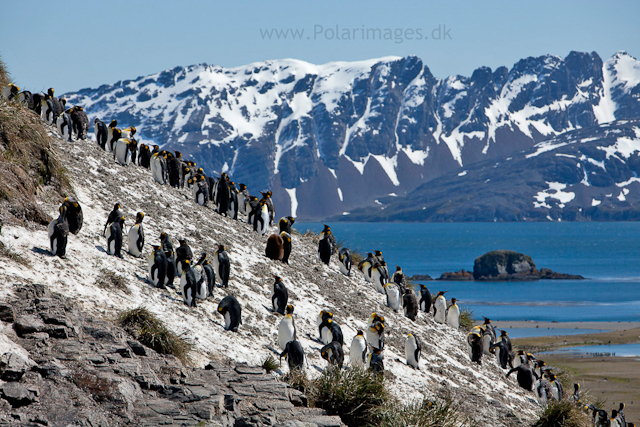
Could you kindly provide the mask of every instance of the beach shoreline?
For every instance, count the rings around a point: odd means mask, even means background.
[[[604,321],[600,322],[596,321],[574,322],[561,322],[539,321],[507,321],[497,320],[491,323],[497,329],[531,328],[540,329],[548,329],[551,331],[554,329],[579,329],[602,330],[616,331],[640,328],[640,322],[618,322]],[[550,335],[558,335],[556,334],[550,333]]]

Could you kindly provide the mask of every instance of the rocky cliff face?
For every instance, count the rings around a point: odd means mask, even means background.
[[[259,367],[211,362],[203,369],[186,367],[175,357],[161,355],[134,340],[123,330],[110,322],[98,320],[82,311],[74,300],[54,293],[43,285],[21,286],[16,291],[18,299],[0,304],[0,318],[5,326],[0,331],[0,406],[0,426],[100,426],[131,425],[146,426],[171,425],[194,426],[274,425],[282,426],[297,422],[307,426],[342,426],[339,417],[326,416],[321,409],[302,408],[304,396]]]
[[[482,160],[506,156],[566,131],[640,115],[640,62],[621,51],[605,62],[595,53],[572,52],[565,58],[548,55],[523,59],[509,69],[480,67],[469,77],[435,78],[418,57],[386,58],[366,61],[331,63],[319,66],[296,60],[267,61],[229,69],[205,64],[176,68],[156,74],[65,95],[71,103],[84,106],[90,116],[138,127],[142,138],[193,157],[210,174],[229,173],[236,182],[246,183],[253,193],[272,188],[278,211],[305,219],[317,219],[349,211],[387,195],[403,195],[426,181]]]

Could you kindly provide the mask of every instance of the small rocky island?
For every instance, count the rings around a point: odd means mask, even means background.
[[[547,268],[541,268],[538,270],[531,256],[513,251],[505,250],[495,250],[487,253],[475,259],[473,272],[467,271],[463,269],[456,272],[445,272],[436,280],[449,281],[522,281],[547,280],[584,280],[583,276],[555,272]],[[418,281],[425,280],[426,275],[417,275],[412,278]]]

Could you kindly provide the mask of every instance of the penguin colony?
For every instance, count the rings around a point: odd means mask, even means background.
[[[184,160],[180,152],[173,153],[138,143],[133,137],[137,128],[118,129],[116,119],[107,125],[98,119],[94,120],[96,141],[101,149],[112,152],[115,163],[125,166],[132,164],[149,169],[156,183],[179,188],[192,188],[195,203],[210,206],[219,214],[248,223],[258,234],[265,235],[274,224],[275,212],[271,191],[261,192],[261,198],[250,195],[245,184],[236,185],[225,172],[218,178],[208,176],[192,161]],[[553,400],[569,399],[592,414],[594,426],[634,426],[624,420],[623,403],[608,416],[606,411],[591,405],[584,406],[580,399],[580,385],[575,383],[573,395],[566,396],[561,383],[551,369],[531,354],[523,351],[514,352],[506,332],[497,337],[490,319],[484,318],[484,324],[473,327],[466,337],[470,360],[481,365],[483,356],[495,357],[498,365],[507,370],[506,377],[515,373],[519,386],[534,393],[542,406]],[[197,307],[196,300],[211,297],[215,287],[229,288],[230,262],[224,246],[219,244],[211,263],[204,252],[194,264],[193,252],[185,239],[179,239],[179,247],[175,250],[167,233],[162,232],[158,245],[150,244],[148,281],[158,289],[175,288],[174,279],[179,278],[179,293],[187,306]],[[385,305],[396,312],[402,309],[405,316],[415,322],[420,312],[428,319],[431,313],[434,322],[445,324],[457,330],[460,325],[460,310],[454,297],[448,305],[442,290],[433,299],[428,288],[421,283],[418,289],[409,284],[399,265],[391,276],[381,251],[375,250],[356,266],[374,290],[384,295]],[[67,108],[64,98],[55,98],[53,88],[44,93],[21,92],[17,86],[10,84],[1,92],[4,98],[23,103],[50,125],[54,125],[64,140],[86,139],[90,124],[81,106]],[[297,338],[293,305],[288,304],[288,291],[282,278],[274,275],[271,310],[284,316],[278,324],[278,344],[290,370],[304,369],[305,350]],[[371,313],[366,332],[359,329],[350,344],[349,365],[367,368],[378,373],[384,372],[384,317],[377,313]],[[107,219],[103,230],[108,254],[122,258],[123,243],[126,252],[135,257],[142,258],[145,239],[143,227],[144,213],[138,211],[134,223],[125,235],[125,218],[117,202]],[[74,197],[67,197],[59,207],[59,216],[48,225],[48,232],[51,255],[65,258],[68,235],[78,233],[83,223],[82,207]],[[328,310],[322,310],[318,317],[318,341],[322,346],[320,353],[330,366],[344,367],[344,338],[338,322]],[[264,256],[288,264],[291,251],[291,233],[295,218],[288,216],[278,220],[277,232],[268,237]],[[223,317],[225,330],[236,332],[242,323],[241,307],[235,296],[229,295],[220,300],[217,311]],[[337,249],[335,238],[329,226],[325,224],[319,237],[318,258],[327,266]],[[420,370],[421,341],[415,333],[408,333],[405,342],[406,365]],[[349,248],[341,247],[338,252],[340,271],[347,276],[351,276],[352,258]]]

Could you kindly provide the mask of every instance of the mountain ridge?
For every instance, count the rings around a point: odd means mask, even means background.
[[[508,156],[561,133],[610,121],[640,116],[640,63],[622,50],[603,62],[597,53],[572,52],[564,58],[551,55],[523,58],[510,69],[479,67],[468,77],[457,75],[440,79],[433,76],[428,66],[415,56],[391,57],[353,62],[337,62],[319,65],[291,59],[263,61],[233,68],[205,65],[178,67],[158,73],[66,95],[69,102],[84,106],[91,119],[98,117],[137,126],[142,140],[152,140],[167,149],[178,150],[196,159],[208,174],[227,173],[250,188],[271,189],[280,212],[307,220],[320,219],[374,203],[376,199],[390,194],[404,195],[426,181],[478,161]]]

